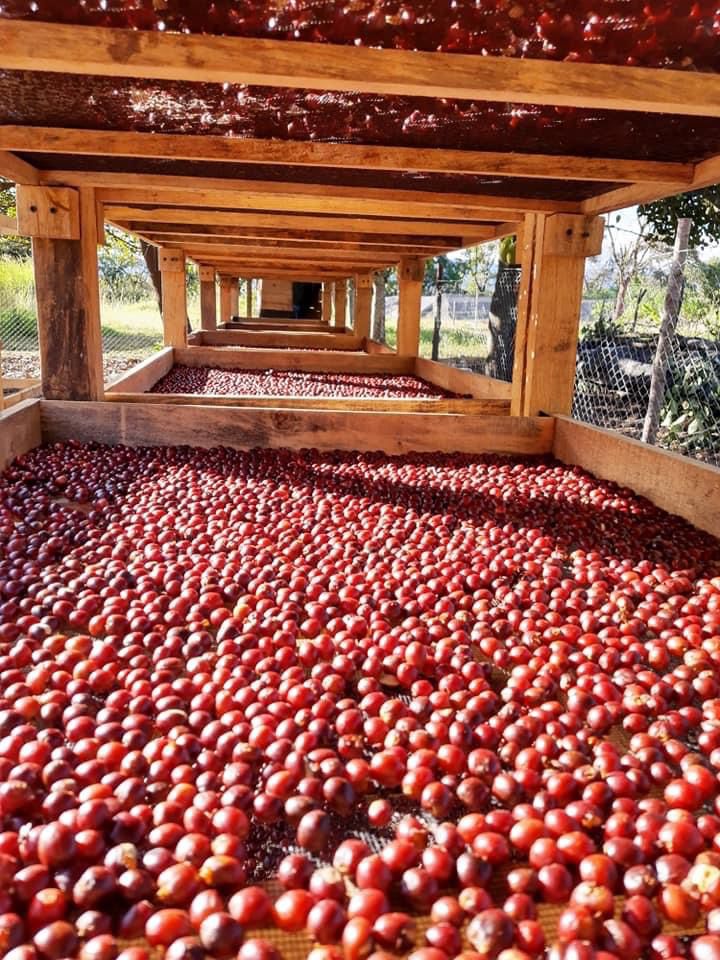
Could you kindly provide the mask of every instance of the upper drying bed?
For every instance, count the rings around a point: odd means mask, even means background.
[[[439,51],[647,66],[720,71],[720,15],[715,0],[481,0],[347,0],[343,2],[304,0],[270,3],[253,0],[216,0],[205,5],[195,0],[8,0],[0,4],[0,17],[33,19],[60,23],[296,40],[414,50]]]

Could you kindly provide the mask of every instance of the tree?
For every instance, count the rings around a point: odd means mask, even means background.
[[[625,244],[621,244],[613,225],[609,225],[607,232],[609,239],[612,259],[617,271],[617,291],[611,321],[613,327],[619,325],[626,309],[628,293],[631,283],[638,275],[651,256],[652,248],[647,242],[643,224],[639,234],[633,236],[632,242]],[[645,292],[641,291],[639,296],[644,298]],[[616,225],[620,219],[619,214],[616,218]]]
[[[720,242],[720,186],[712,186],[640,206],[638,211],[641,219],[647,226],[649,236],[669,245],[673,244],[679,218],[687,218],[692,220],[692,226],[689,238],[689,244],[692,248]]]
[[[486,374],[507,381],[512,381],[514,357],[514,344],[517,320],[517,300],[520,278],[520,270],[516,263],[516,237],[509,237],[504,240],[499,249],[499,256],[495,285],[490,305],[489,322],[490,348],[486,363]]]

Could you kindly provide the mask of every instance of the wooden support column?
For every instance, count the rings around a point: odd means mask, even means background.
[[[245,301],[245,315],[248,319],[253,317],[253,284],[254,282],[252,278],[246,278]]]
[[[200,266],[199,270],[200,288],[201,329],[211,331],[217,329],[217,305],[215,271],[214,267],[210,266]]]
[[[324,282],[322,285],[321,305],[322,309],[321,316],[322,322],[329,325],[332,317],[332,305],[333,295],[332,284],[328,282]]]
[[[397,338],[397,354],[404,356],[419,356],[421,310],[422,304],[422,289],[425,266],[425,259],[408,257],[401,260],[398,271],[399,292]]]
[[[162,292],[164,345],[183,349],[187,344],[187,299],[185,269],[185,253],[181,250],[170,248],[159,248],[158,259],[162,282]]]
[[[371,274],[360,274],[355,277],[355,295],[353,325],[353,332],[357,337],[368,338],[370,334],[373,278]]]
[[[586,257],[600,254],[602,248],[604,221],[599,217],[568,214],[528,215],[524,223],[519,258],[523,272],[519,294],[511,412],[515,415],[570,414],[572,405]]]
[[[344,328],[346,324],[347,306],[347,280],[336,280],[334,284],[334,322],[333,326],[336,328]]]
[[[226,323],[230,321],[232,317],[239,315],[239,278],[236,276],[221,276],[220,281],[220,317],[221,323]]]
[[[98,210],[94,189],[84,187],[79,190],[60,187],[17,186],[18,232],[32,238],[43,396],[49,399],[80,400],[103,399],[103,371],[97,250],[98,238]]]

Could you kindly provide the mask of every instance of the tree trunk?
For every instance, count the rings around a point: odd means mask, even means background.
[[[434,321],[432,344],[432,352],[431,357],[433,361],[439,360],[440,341],[442,318],[442,295],[443,263],[441,259],[437,261],[436,272],[436,299]]]
[[[486,374],[508,382],[512,380],[514,356],[514,346],[517,318],[517,300],[521,271],[520,267],[508,265],[500,261],[490,306],[489,323],[489,332],[490,348],[486,363]]]
[[[612,320],[613,326],[619,323],[625,310],[627,294],[629,288],[631,277],[627,276],[620,279],[619,285],[613,312]]]
[[[160,312],[162,313],[162,283],[161,274],[158,261],[158,248],[141,239],[141,251],[147,267],[156,295]]]
[[[686,218],[679,218],[677,226],[673,258],[671,265],[658,342],[652,368],[650,394],[642,435],[642,441],[652,444],[656,442],[661,412],[664,402],[667,377],[668,358],[671,340],[675,334],[682,300],[684,280],[684,267],[687,257],[689,236],[693,220]]]
[[[385,278],[382,272],[379,272],[374,275],[374,290],[375,294],[374,307],[373,332],[373,339],[378,342],[385,343],[385,313],[386,305]]]

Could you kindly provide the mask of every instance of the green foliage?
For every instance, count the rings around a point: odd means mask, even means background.
[[[28,238],[7,236],[0,235],[0,259],[10,258],[19,260],[28,258],[31,254],[31,242]],[[13,218],[16,214],[16,207],[15,188],[14,184],[0,179],[0,213]]]
[[[500,243],[499,258],[501,262],[508,266],[515,266],[517,261],[516,259],[517,251],[517,235],[512,235],[502,239]]]
[[[673,244],[678,218],[689,217],[693,222],[690,238],[691,245],[695,247],[720,242],[720,186],[712,186],[700,190],[682,194],[639,207],[639,216],[647,225],[650,237],[669,244]]]

